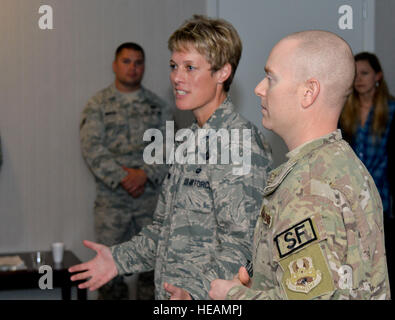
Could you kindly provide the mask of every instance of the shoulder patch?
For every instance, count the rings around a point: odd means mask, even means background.
[[[321,247],[319,243],[315,243],[280,261],[281,268],[283,269],[282,287],[288,299],[295,300],[303,300],[312,299],[333,292],[335,289],[333,282],[332,275]]]
[[[276,244],[280,259],[285,257],[297,250],[318,239],[317,233],[310,217],[295,225],[279,234],[275,236],[274,240]]]

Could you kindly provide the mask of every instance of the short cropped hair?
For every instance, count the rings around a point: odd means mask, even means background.
[[[296,52],[293,59],[293,66],[299,66],[298,75],[300,79],[304,81],[312,77],[317,78],[320,82],[326,86],[329,98],[331,99],[332,105],[344,105],[347,98],[352,91],[353,83],[355,76],[355,64],[353,54],[350,46],[343,38],[331,32],[323,30],[305,30],[307,31],[296,32],[283,39],[294,40],[298,41]]]
[[[194,15],[192,18],[184,22],[170,37],[168,41],[168,47],[170,51],[183,51],[191,46],[204,56],[210,65],[213,72],[220,70],[226,63],[230,64],[232,69],[229,77],[224,83],[224,91],[228,92],[236,71],[242,52],[242,42],[235,28],[228,22],[222,19],[209,18],[202,15]]]
[[[141,52],[144,60],[145,60],[145,54],[144,50],[139,44],[132,42],[127,42],[122,44],[116,49],[115,54],[115,60],[116,60],[123,49],[128,49],[136,51]]]

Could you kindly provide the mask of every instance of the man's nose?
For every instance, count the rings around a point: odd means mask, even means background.
[[[258,96],[265,96],[266,94],[266,87],[265,82],[266,78],[262,80],[256,87],[254,91],[254,93]]]

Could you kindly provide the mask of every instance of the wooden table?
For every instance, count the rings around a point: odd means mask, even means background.
[[[0,271],[0,290],[31,289],[39,289],[39,281],[46,273],[39,273],[39,266],[33,264],[33,258],[34,252],[23,252],[21,253],[1,253],[0,256],[13,256],[18,255],[25,263],[27,269],[14,271]],[[56,265],[53,261],[52,254],[50,251],[40,251],[42,261],[41,265],[46,265],[52,267],[53,283],[53,287],[61,287],[62,300],[71,300],[71,290],[73,286],[76,286],[83,281],[72,282],[70,279],[71,274],[66,270],[71,266],[82,262],[69,250],[65,250],[62,263]],[[77,300],[87,300],[87,289],[77,289]]]

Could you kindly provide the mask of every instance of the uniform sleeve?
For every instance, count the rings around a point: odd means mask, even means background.
[[[250,289],[242,285],[238,286],[236,286],[231,289],[228,293],[226,297],[227,300],[282,300],[284,299],[281,293],[281,289],[279,288],[274,288],[266,291],[262,291]]]
[[[209,264],[202,270],[194,271],[200,275],[201,283],[199,287],[184,287],[195,299],[209,299],[208,293],[211,281],[217,278],[232,279],[240,267],[245,265],[252,260],[251,249],[254,228],[262,200],[262,194],[268,172],[272,163],[271,156],[271,150],[260,135],[253,131],[251,139],[251,148],[242,149],[243,144],[240,140],[239,150],[243,150],[244,155],[250,154],[251,164],[250,170],[241,175],[237,170],[241,168],[234,164],[217,166],[213,170],[211,182],[216,223],[215,227],[216,245]]]
[[[154,269],[157,255],[159,235],[162,229],[163,223],[166,217],[166,211],[165,194],[162,187],[159,196],[156,209],[153,218],[153,223],[144,227],[139,234],[133,237],[129,241],[110,247],[119,275],[149,271]]]
[[[161,185],[162,182],[165,176],[168,171],[168,165],[164,164],[150,164],[152,165],[145,164],[142,168],[146,173],[149,180],[152,183],[157,186]],[[165,139],[166,135],[166,121],[174,121],[173,112],[167,103],[160,99],[158,99],[158,104],[161,110],[160,123],[160,127],[158,128],[162,133],[163,138],[164,136],[164,150],[164,162],[166,162],[166,157],[165,153],[166,149]]]
[[[272,285],[267,286],[267,277],[258,266],[254,266],[253,285],[251,289],[244,286],[238,286],[231,289],[227,295],[227,299],[234,300],[248,300],[252,299],[273,300],[285,299],[292,300],[303,300],[322,299],[326,300],[373,299],[388,299],[388,282],[385,259],[384,244],[382,240],[382,231],[371,214],[378,214],[367,188],[355,199],[350,199],[350,193],[347,189],[348,182],[344,181],[344,193],[338,190],[334,190],[325,183],[317,182],[314,194],[296,197],[283,209],[280,220],[275,224],[283,226],[274,237],[274,256],[273,269],[275,273]],[[261,246],[259,250],[266,250]]]
[[[104,143],[105,135],[103,119],[100,107],[100,102],[93,98],[88,103],[83,112],[80,127],[80,138],[82,154],[90,169],[92,171],[96,178],[100,180],[110,188],[114,190],[127,174],[120,165],[115,162],[114,157],[106,147]]]

